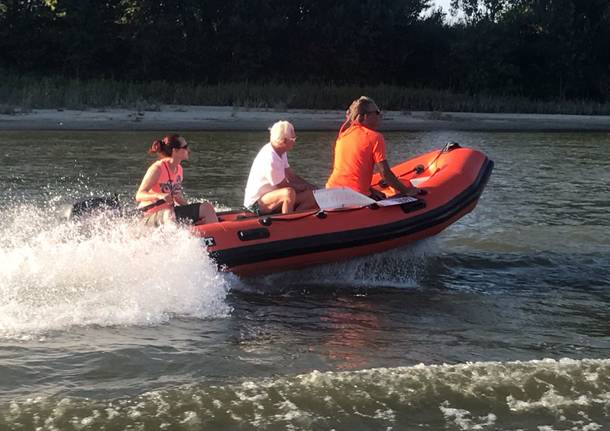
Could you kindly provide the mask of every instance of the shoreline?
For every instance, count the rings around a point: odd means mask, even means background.
[[[297,130],[308,131],[337,131],[344,120],[344,110],[268,109],[204,106],[164,105],[158,110],[152,111],[116,108],[79,110],[49,109],[35,109],[30,112],[10,114],[0,114],[0,131],[147,131],[264,131],[276,121],[281,119],[291,121]],[[381,131],[529,131],[550,132],[587,131],[610,132],[610,116],[572,115],[551,114],[473,113],[414,111],[385,111]]]

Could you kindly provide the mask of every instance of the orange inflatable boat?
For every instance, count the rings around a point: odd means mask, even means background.
[[[298,212],[286,215],[257,216],[252,213],[240,211],[220,212],[218,223],[194,226],[194,231],[221,269],[245,276],[275,272],[369,255],[405,245],[438,233],[471,211],[475,207],[493,169],[493,163],[481,152],[449,143],[443,150],[429,152],[395,166],[391,169],[400,180],[425,190],[426,194],[417,198],[405,197],[392,198],[376,202],[358,194],[361,199],[345,199],[345,194],[357,194],[346,189],[333,189],[321,192],[322,210]],[[375,176],[371,187],[391,196],[391,190],[380,183],[380,176]]]

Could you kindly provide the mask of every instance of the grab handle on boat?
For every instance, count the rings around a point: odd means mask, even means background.
[[[238,237],[241,241],[245,241],[270,238],[269,230],[265,228],[256,228],[254,229],[244,230],[237,233]]]
[[[259,223],[264,226],[270,226],[272,223],[272,218],[270,217],[263,217],[259,219]]]
[[[426,205],[425,201],[419,199],[415,200],[416,201],[401,204],[400,207],[404,213],[407,213],[422,209],[426,207]]]

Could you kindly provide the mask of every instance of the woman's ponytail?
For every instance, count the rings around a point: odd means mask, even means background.
[[[154,154],[158,154],[161,150],[162,141],[158,140],[154,140],[152,144],[147,153],[152,155]]]
[[[155,154],[160,158],[167,157],[171,157],[173,148],[180,148],[180,143],[179,139],[181,136],[177,134],[168,135],[159,140],[160,139],[155,140],[152,144],[148,151],[148,154],[155,155]]]

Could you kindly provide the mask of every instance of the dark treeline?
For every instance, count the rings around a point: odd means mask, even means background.
[[[0,68],[5,74],[124,81],[158,81],[200,83],[208,85],[231,82],[331,83],[335,85],[373,85],[382,83],[417,88],[445,89],[461,93],[527,97],[537,99],[585,99],[600,102],[610,102],[610,1],[603,0],[452,0],[459,18],[451,20],[438,10],[431,9],[430,0],[0,0]]]

